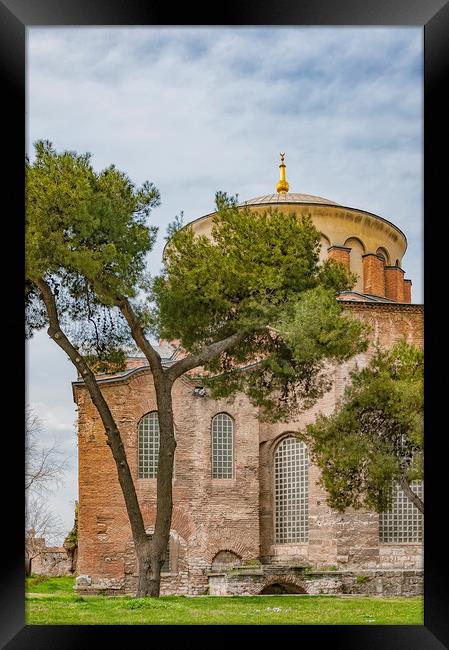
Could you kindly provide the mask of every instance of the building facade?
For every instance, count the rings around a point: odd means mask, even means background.
[[[325,491],[319,484],[319,470],[311,463],[306,446],[293,435],[315,419],[317,413],[331,414],[342,394],[352,366],[366,364],[376,343],[388,348],[400,339],[423,346],[423,306],[411,303],[411,282],[405,278],[401,263],[407,246],[405,235],[385,218],[311,195],[289,193],[282,156],[280,180],[274,194],[258,197],[244,203],[254,211],[276,206],[299,215],[307,211],[321,234],[321,260],[331,256],[358,274],[355,288],[338,296],[346,310],[373,326],[370,350],[335,368],[333,388],[311,409],[292,421],[273,424],[261,421],[258,411],[242,393],[232,400],[212,400],[193,374],[178,379],[173,386],[173,406],[177,444],[173,485],[173,515],[168,557],[162,571],[161,594],[359,593],[416,595],[422,593],[423,543],[423,518],[401,491],[396,489],[392,511],[384,514],[356,511],[336,512],[327,505]],[[130,527],[113,459],[100,418],[81,379],[73,383],[74,398],[78,408],[79,492],[78,592],[83,593],[133,593],[137,584],[136,562]],[[159,442],[156,400],[151,372],[144,356],[128,359],[126,371],[112,375],[99,375],[97,379],[120,428],[147,530],[150,534],[155,520],[157,456]],[[210,235],[213,213],[191,222],[196,233]],[[175,361],[180,350],[164,342],[158,350],[167,366]],[[413,488],[422,493],[422,482]]]

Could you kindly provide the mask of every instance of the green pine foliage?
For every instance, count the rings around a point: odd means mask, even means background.
[[[137,294],[144,271],[146,254],[152,249],[157,233],[157,228],[146,223],[151,210],[160,204],[159,191],[148,181],[137,188],[127,176],[112,165],[98,172],[92,167],[90,154],[79,154],[69,151],[58,153],[49,141],[37,141],[35,145],[34,161],[26,160],[26,288],[27,337],[48,324],[46,311],[35,284],[36,279],[42,278],[49,283],[57,299],[58,315],[61,323],[87,359],[98,361],[96,370],[108,369],[112,371],[123,366],[125,346],[129,341],[129,333],[120,314],[111,308],[114,303],[112,296],[117,293],[133,297]]]
[[[243,390],[257,406],[262,406],[264,418],[278,420],[309,406],[330,387],[331,377],[325,362],[340,361],[366,349],[366,329],[361,322],[342,314],[342,309],[336,298],[337,293],[352,286],[355,277],[346,272],[343,266],[333,261],[319,263],[320,235],[307,214],[298,219],[294,213],[286,214],[275,208],[256,213],[247,208],[237,207],[237,201],[223,193],[216,193],[217,210],[212,229],[213,241],[204,235],[196,236],[191,226],[175,230],[166,250],[167,263],[164,273],[153,281],[152,297],[157,307],[156,328],[163,339],[180,340],[187,351],[196,352],[204,346],[226,338],[238,330],[246,334],[241,342],[206,365],[203,379],[213,397],[229,397]],[[251,368],[250,372],[242,372],[242,368]]]
[[[40,141],[35,144],[35,160],[26,164],[27,223],[26,228],[26,292],[28,335],[47,324],[47,315],[34,281],[42,277],[50,285],[56,298],[59,320],[94,372],[113,372],[122,368],[130,341],[129,328],[117,306],[122,297],[130,301],[145,334],[168,340],[179,340],[185,351],[195,353],[238,332],[242,334],[238,342],[204,364],[204,382],[213,397],[230,397],[243,390],[267,419],[280,420],[308,407],[332,385],[328,362],[338,362],[366,349],[366,329],[359,320],[344,314],[335,294],[354,285],[355,277],[334,261],[319,262],[320,235],[308,214],[298,217],[275,208],[257,212],[237,205],[237,200],[219,191],[216,196],[217,211],[212,230],[213,240],[197,234],[178,217],[170,227],[163,273],[152,279],[145,274],[145,256],[153,247],[157,229],[147,223],[151,210],[159,204],[159,191],[149,182],[137,188],[124,173],[111,166],[99,172],[93,168],[89,154],[57,153],[50,142]]]
[[[366,368],[354,370],[351,374],[351,382],[346,388],[343,399],[332,416],[319,416],[315,423],[308,426],[301,436],[308,444],[314,461],[322,471],[322,482],[328,493],[328,503],[341,512],[349,507],[373,509],[378,512],[386,511],[390,508],[392,483],[404,476],[408,483],[423,478],[423,351],[402,339],[389,350],[377,350]]]

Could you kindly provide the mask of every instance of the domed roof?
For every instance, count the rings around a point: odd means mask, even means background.
[[[276,204],[293,203],[311,204],[309,203],[320,204],[334,205],[336,206],[341,205],[333,201],[325,198],[307,194],[282,192],[283,193],[278,193],[262,195],[245,201],[239,205]]]

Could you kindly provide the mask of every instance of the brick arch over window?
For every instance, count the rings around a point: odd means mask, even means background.
[[[142,417],[138,425],[138,478],[156,478],[158,461],[160,432],[158,415],[157,411],[152,411]]]
[[[223,412],[215,415],[212,419],[211,425],[212,469],[212,478],[217,479],[230,479],[234,478],[234,419],[228,414]]]
[[[353,288],[358,291],[362,292],[364,291],[363,276],[363,264],[362,257],[366,252],[366,248],[362,241],[355,237],[350,237],[345,241],[344,246],[351,248],[350,257],[350,272],[357,274],[357,280]]]
[[[275,543],[279,544],[308,542],[308,530],[309,462],[307,445],[292,435],[287,434],[275,448],[274,461]]]

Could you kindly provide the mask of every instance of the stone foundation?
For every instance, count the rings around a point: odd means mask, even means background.
[[[222,571],[205,571],[200,579],[189,583],[188,574],[167,575],[161,578],[161,595],[210,595],[214,596],[271,594],[346,595],[394,596],[419,596],[423,594],[423,571],[394,569],[388,570],[363,570],[355,571],[345,570],[325,571],[311,570],[307,567],[294,566],[262,565],[257,567],[242,566]],[[101,593],[107,595],[134,595],[136,585],[124,580],[101,578],[94,580],[84,575],[77,577],[75,591],[81,595],[93,595]]]
[[[241,568],[236,568],[230,571],[218,573],[209,572],[209,595],[258,595],[262,593],[292,593],[313,595],[324,594],[351,594],[385,596],[418,596],[423,594],[423,570],[405,570],[311,571],[306,567],[281,567],[274,565],[267,565],[257,569]]]

